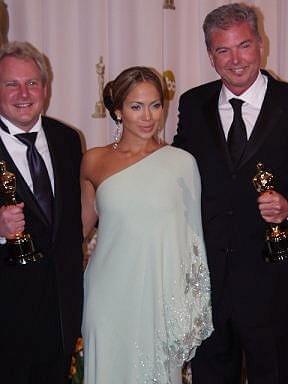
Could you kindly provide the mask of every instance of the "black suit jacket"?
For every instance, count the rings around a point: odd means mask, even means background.
[[[0,340],[7,353],[12,353],[23,348],[27,351],[40,350],[42,343],[44,351],[46,343],[53,345],[52,337],[60,336],[66,353],[70,353],[75,342],[75,338],[80,334],[80,326],[82,307],[82,229],[80,207],[80,189],[79,176],[81,156],[81,147],[78,133],[58,121],[43,116],[42,121],[50,152],[54,174],[54,219],[53,226],[49,227],[45,217],[29,188],[8,153],[0,138],[0,159],[6,161],[8,170],[16,175],[17,191],[17,201],[25,203],[24,210],[26,225],[25,231],[31,234],[35,245],[46,257],[45,263],[14,267],[7,267],[3,261],[8,250],[5,245],[0,247],[0,325]],[[55,329],[55,313],[58,313],[60,321]]]
[[[218,100],[221,87],[221,81],[212,82],[188,91],[181,96],[179,107],[179,124],[177,134],[174,139],[174,145],[185,149],[194,155],[198,163],[202,181],[202,203],[203,225],[211,278],[214,322],[222,321],[233,312],[239,322],[248,325],[287,324],[288,314],[288,263],[278,264],[268,264],[263,259],[265,224],[260,215],[256,200],[258,195],[252,184],[252,179],[255,175],[257,162],[262,162],[274,175],[277,181],[276,189],[286,197],[288,193],[288,85],[272,78],[269,74],[265,73],[268,77],[268,87],[260,113],[238,168],[234,170],[229,154],[218,111]]]

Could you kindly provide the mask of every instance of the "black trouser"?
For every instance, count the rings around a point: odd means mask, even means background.
[[[71,359],[63,354],[61,329],[55,275],[52,262],[45,260],[42,264],[36,265],[31,264],[23,267],[13,267],[2,270],[1,283],[4,293],[0,301],[4,309],[1,313],[0,320],[0,381],[9,384],[54,384],[64,384]]]
[[[20,360],[7,361],[6,359],[0,363],[1,369],[1,382],[9,384],[68,384],[68,376],[71,359],[71,356],[67,357],[66,355],[65,358],[61,352],[52,357],[49,361],[37,362],[23,362],[20,358]]]
[[[264,327],[247,327],[241,326],[231,319],[230,319],[220,326],[216,326],[212,335],[197,349],[195,358],[192,361],[192,378],[193,384],[240,384],[243,359],[245,355],[245,362],[248,380],[249,384],[288,384],[288,335],[280,332],[278,328]]]

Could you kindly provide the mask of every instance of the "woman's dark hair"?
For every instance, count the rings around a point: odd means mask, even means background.
[[[103,93],[103,98],[105,106],[109,112],[113,120],[118,121],[115,112],[117,110],[122,110],[123,104],[127,96],[134,87],[138,84],[144,82],[148,82],[154,85],[159,93],[160,98],[162,106],[164,102],[164,96],[163,89],[160,78],[154,70],[150,68],[146,67],[138,66],[134,66],[136,67],[131,67],[123,71],[116,77],[114,81],[108,82],[104,88]]]

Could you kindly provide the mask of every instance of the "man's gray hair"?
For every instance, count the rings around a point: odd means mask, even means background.
[[[232,26],[243,22],[247,22],[250,26],[252,31],[257,38],[261,40],[258,28],[258,21],[256,13],[253,7],[238,3],[234,3],[219,7],[210,12],[206,17],[203,24],[203,28],[205,37],[206,46],[209,52],[211,48],[211,34],[214,30],[219,29],[228,29]]]

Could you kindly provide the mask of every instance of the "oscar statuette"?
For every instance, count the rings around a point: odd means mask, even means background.
[[[7,259],[5,260],[7,264],[12,265],[25,265],[33,263],[38,262],[44,258],[43,253],[36,251],[31,237],[28,233],[21,232],[14,234],[12,238],[7,239],[8,255]],[[16,178],[14,174],[7,171],[6,167],[6,163],[4,161],[0,161],[0,188],[1,198],[3,198],[4,205],[7,206],[16,205],[17,203],[15,196],[16,192]]]
[[[278,263],[288,259],[288,230],[275,223],[270,223],[269,227],[266,231],[266,244],[265,261],[274,263]],[[257,163],[257,173],[253,179],[253,184],[255,188],[259,193],[263,193],[270,190],[274,190],[273,180],[274,178],[273,174],[264,169],[264,165],[261,163]]]
[[[92,115],[93,118],[105,118],[106,116],[106,111],[103,99],[104,80],[105,66],[105,65],[103,61],[103,56],[100,56],[99,62],[96,65],[96,70],[98,77],[98,84],[99,100],[96,102],[95,107],[95,111]]]

